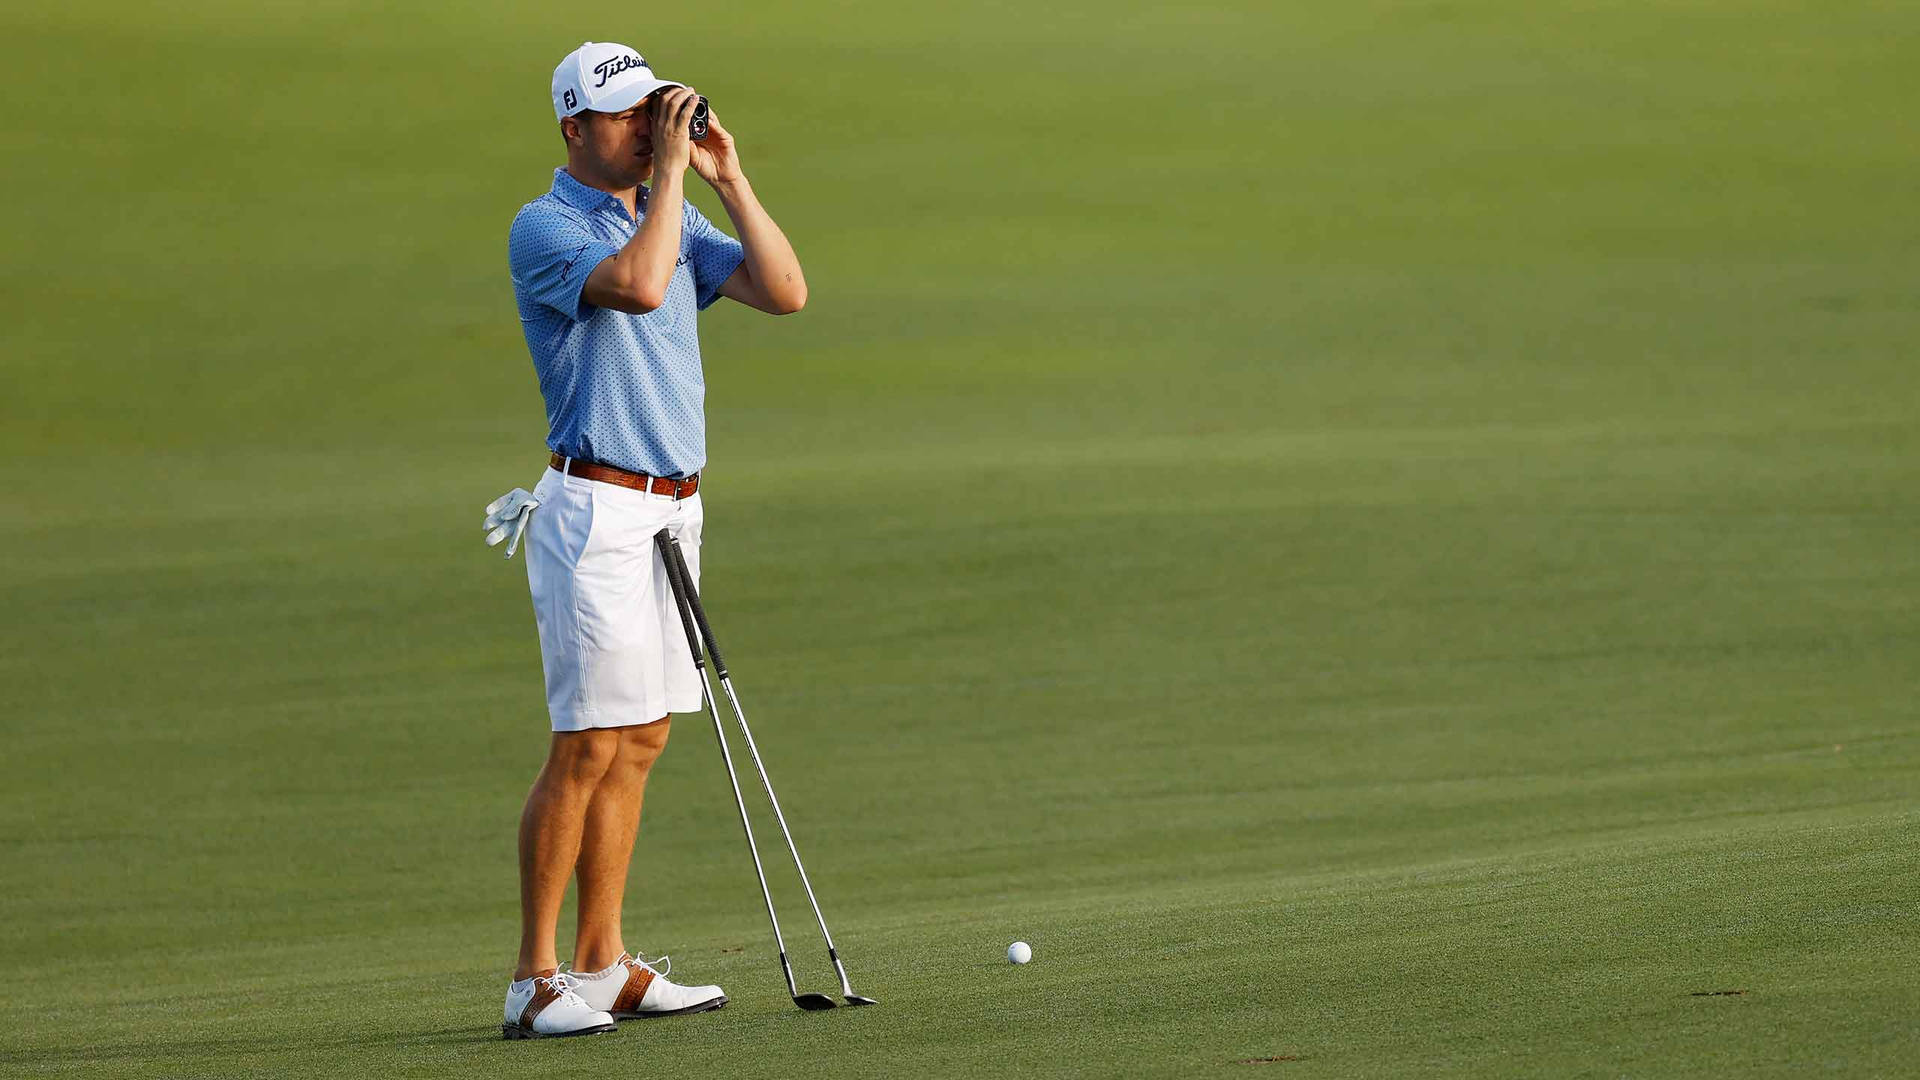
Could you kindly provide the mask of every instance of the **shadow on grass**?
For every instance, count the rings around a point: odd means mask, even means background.
[[[506,1043],[497,1024],[463,1025],[424,1031],[372,1030],[318,1037],[302,1032],[279,1031],[168,1040],[159,1039],[63,1046],[11,1047],[0,1049],[0,1069],[116,1063],[142,1063],[151,1067],[172,1068],[213,1059],[259,1057],[310,1057],[338,1050],[364,1054],[371,1047],[386,1046],[397,1050],[437,1047],[447,1049]],[[759,1023],[776,1027],[790,1023],[809,1024],[814,1014],[796,1010],[778,1009],[754,1017]]]
[[[389,1032],[376,1039],[365,1034],[325,1038],[279,1035],[259,1035],[201,1038],[172,1041],[149,1040],[122,1044],[98,1044],[81,1047],[44,1047],[0,1050],[0,1066],[22,1066],[119,1061],[159,1062],[214,1057],[224,1057],[351,1048],[361,1050],[376,1042],[387,1042],[397,1046],[461,1046],[504,1041],[498,1024],[479,1026],[460,1026],[425,1032]]]
[[[397,1041],[403,1045],[417,1043],[447,1045],[462,1045],[486,1042],[505,1042],[499,1023],[485,1026],[445,1028],[437,1031],[417,1033],[400,1037]]]

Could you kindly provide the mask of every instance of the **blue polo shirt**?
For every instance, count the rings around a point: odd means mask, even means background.
[[[713,226],[689,201],[684,202],[681,252],[661,308],[640,315],[593,307],[581,295],[586,278],[603,259],[614,255],[636,234],[638,223],[615,196],[585,186],[559,167],[550,191],[519,209],[508,234],[510,270],[524,335],[535,367],[549,422],[548,448],[561,454],[656,476],[685,477],[705,467],[704,381],[698,345],[697,314],[719,298],[719,288],[744,259],[742,244]],[[648,189],[638,191],[639,218],[644,219]]]

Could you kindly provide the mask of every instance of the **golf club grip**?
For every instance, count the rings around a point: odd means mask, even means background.
[[[679,557],[678,545],[665,528],[656,533],[655,540],[663,562],[681,619],[691,655],[696,668],[703,666],[700,644],[688,601],[688,584],[684,579],[684,566]]]
[[[691,578],[691,573],[676,542],[669,546],[673,556],[678,563],[679,575],[685,590],[686,599],[697,623],[713,668],[717,676],[723,680],[729,676],[701,601],[698,590]]]

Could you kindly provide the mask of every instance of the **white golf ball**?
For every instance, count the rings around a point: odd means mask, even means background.
[[[1026,964],[1032,959],[1032,950],[1028,943],[1021,941],[1016,941],[1009,946],[1007,953],[1009,961],[1014,964]]]

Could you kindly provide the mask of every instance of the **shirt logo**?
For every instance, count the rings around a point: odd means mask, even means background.
[[[624,71],[645,66],[644,58],[636,54],[625,54],[604,60],[592,69],[601,76],[593,88],[603,87],[611,77]]]

